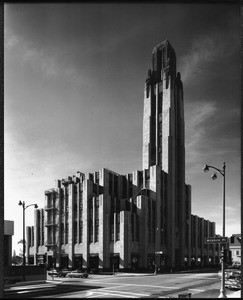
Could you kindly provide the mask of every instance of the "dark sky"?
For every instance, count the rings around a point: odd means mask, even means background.
[[[5,219],[15,220],[15,242],[21,239],[22,218],[18,218],[20,210],[17,204],[20,199],[30,203],[37,202],[40,207],[44,207],[44,190],[53,187],[55,179],[61,179],[80,171],[85,173],[99,170],[104,167],[123,174],[142,168],[142,143],[143,93],[145,78],[150,67],[153,48],[167,38],[174,48],[177,56],[177,69],[181,74],[184,87],[184,102],[186,130],[186,182],[192,185],[192,213],[216,222],[217,233],[222,234],[222,179],[219,173],[218,181],[211,181],[210,174],[201,173],[202,168],[205,163],[221,168],[226,161],[226,234],[240,233],[240,60],[239,9],[238,5],[208,4],[89,4],[67,3],[41,4],[5,3],[5,51],[4,55],[5,97]],[[27,213],[27,225],[33,225],[33,212],[30,208]]]

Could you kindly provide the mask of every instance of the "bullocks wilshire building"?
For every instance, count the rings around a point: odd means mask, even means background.
[[[191,187],[185,183],[185,137],[183,87],[180,74],[176,70],[176,58],[175,51],[167,40],[154,48],[152,54],[152,66],[148,73],[144,90],[143,139],[143,169],[135,171],[126,175],[121,175],[105,168],[93,173],[84,174],[80,172],[65,179],[57,180],[54,188],[45,191],[45,207],[35,211],[34,226],[27,227],[27,262],[31,264],[46,263],[52,267],[79,269],[99,269],[106,270],[110,269],[131,270],[153,269],[155,262],[160,269],[181,268],[195,265],[206,266],[218,264],[220,255],[214,245],[204,244],[204,237],[215,237],[215,223],[198,217],[191,214]]]

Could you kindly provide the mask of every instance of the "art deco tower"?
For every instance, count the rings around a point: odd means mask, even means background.
[[[146,169],[153,165],[159,165],[165,172],[170,173],[176,163],[177,169],[181,168],[183,172],[185,163],[184,142],[184,119],[183,96],[183,87],[180,77],[180,73],[176,74],[176,58],[175,51],[167,40],[153,48],[152,59],[152,69],[148,71],[148,76],[146,80],[144,96],[144,109],[143,132],[143,169]]]
[[[167,216],[171,221],[171,225],[168,229],[168,236],[176,238],[170,239],[169,249],[174,253],[175,257],[183,259],[183,254],[181,251],[185,237],[185,215],[181,212],[185,212],[185,173],[184,120],[183,91],[183,86],[181,81],[180,74],[176,72],[176,58],[175,51],[167,40],[154,47],[152,54],[152,68],[148,72],[148,76],[145,83],[144,100],[143,139],[143,169],[147,169],[151,166],[156,165],[161,167],[163,171],[168,174],[168,193]]]

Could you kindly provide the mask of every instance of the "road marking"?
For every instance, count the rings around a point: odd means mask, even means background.
[[[111,291],[111,293],[109,292],[110,293],[100,291],[96,292],[97,291],[93,292],[91,293],[93,294],[97,294],[95,295],[91,295],[87,297],[90,298],[97,298],[98,295],[98,297],[111,296],[119,296],[123,298],[123,297],[130,298],[138,298],[138,297],[130,295],[134,293],[128,293],[128,295],[125,295],[120,293],[120,294],[115,291]],[[136,294],[139,295],[141,294]],[[143,295],[142,293],[141,295]]]
[[[127,284],[125,285],[136,286],[145,286],[150,287],[161,288],[174,289],[178,289],[178,287],[171,287],[163,286],[159,285],[159,286],[154,285],[150,285],[136,284]]]
[[[188,289],[191,291],[200,292],[204,292],[206,290],[198,289]]]
[[[149,296],[150,294],[135,293],[131,292],[126,292],[118,290],[110,290],[110,288],[114,288],[115,287],[105,287],[107,288],[102,288],[97,290],[88,292],[87,296],[92,297],[93,297],[92,294],[97,293],[95,294],[100,293],[104,294],[108,293],[108,295],[113,295],[125,297],[132,297],[134,298],[144,296]],[[125,287],[120,285],[121,286],[116,286],[115,288],[118,288]],[[102,291],[106,290],[105,291],[105,292]]]
[[[126,294],[132,295],[145,296],[149,296],[150,294],[135,293],[131,292],[127,292],[119,291],[109,290],[109,292],[117,293]],[[108,289],[107,287],[106,290]]]
[[[143,286],[158,288],[176,289],[178,289],[178,287],[170,287],[158,285],[156,286],[157,285],[152,285],[136,284],[129,284],[123,283],[125,284],[121,284],[116,287],[131,286]],[[96,281],[94,282],[103,282],[103,280],[95,280],[93,281],[92,282]],[[110,283],[104,283],[107,284],[118,284],[116,283],[108,282]]]

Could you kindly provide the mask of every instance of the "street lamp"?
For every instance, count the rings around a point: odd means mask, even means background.
[[[32,204],[25,206],[25,201],[22,202],[21,199],[18,204],[20,206],[22,206],[23,210],[23,279],[25,282],[25,262],[26,264],[25,259],[25,211],[28,207],[33,206],[34,206],[35,209],[39,207],[38,206],[37,204]]]
[[[205,172],[209,171],[210,168],[214,169],[220,173],[223,177],[223,230],[222,234],[224,238],[225,236],[225,172],[226,166],[224,161],[222,168],[223,169],[219,169],[215,167],[209,165],[205,165],[203,169],[204,173]],[[221,271],[222,269],[221,285],[220,294],[218,298],[227,298],[225,288],[225,265],[224,258],[225,257],[221,258]],[[213,172],[215,173],[211,176],[212,180],[218,179],[217,178],[217,173]],[[224,252],[224,243],[222,243],[221,250],[223,254]]]

